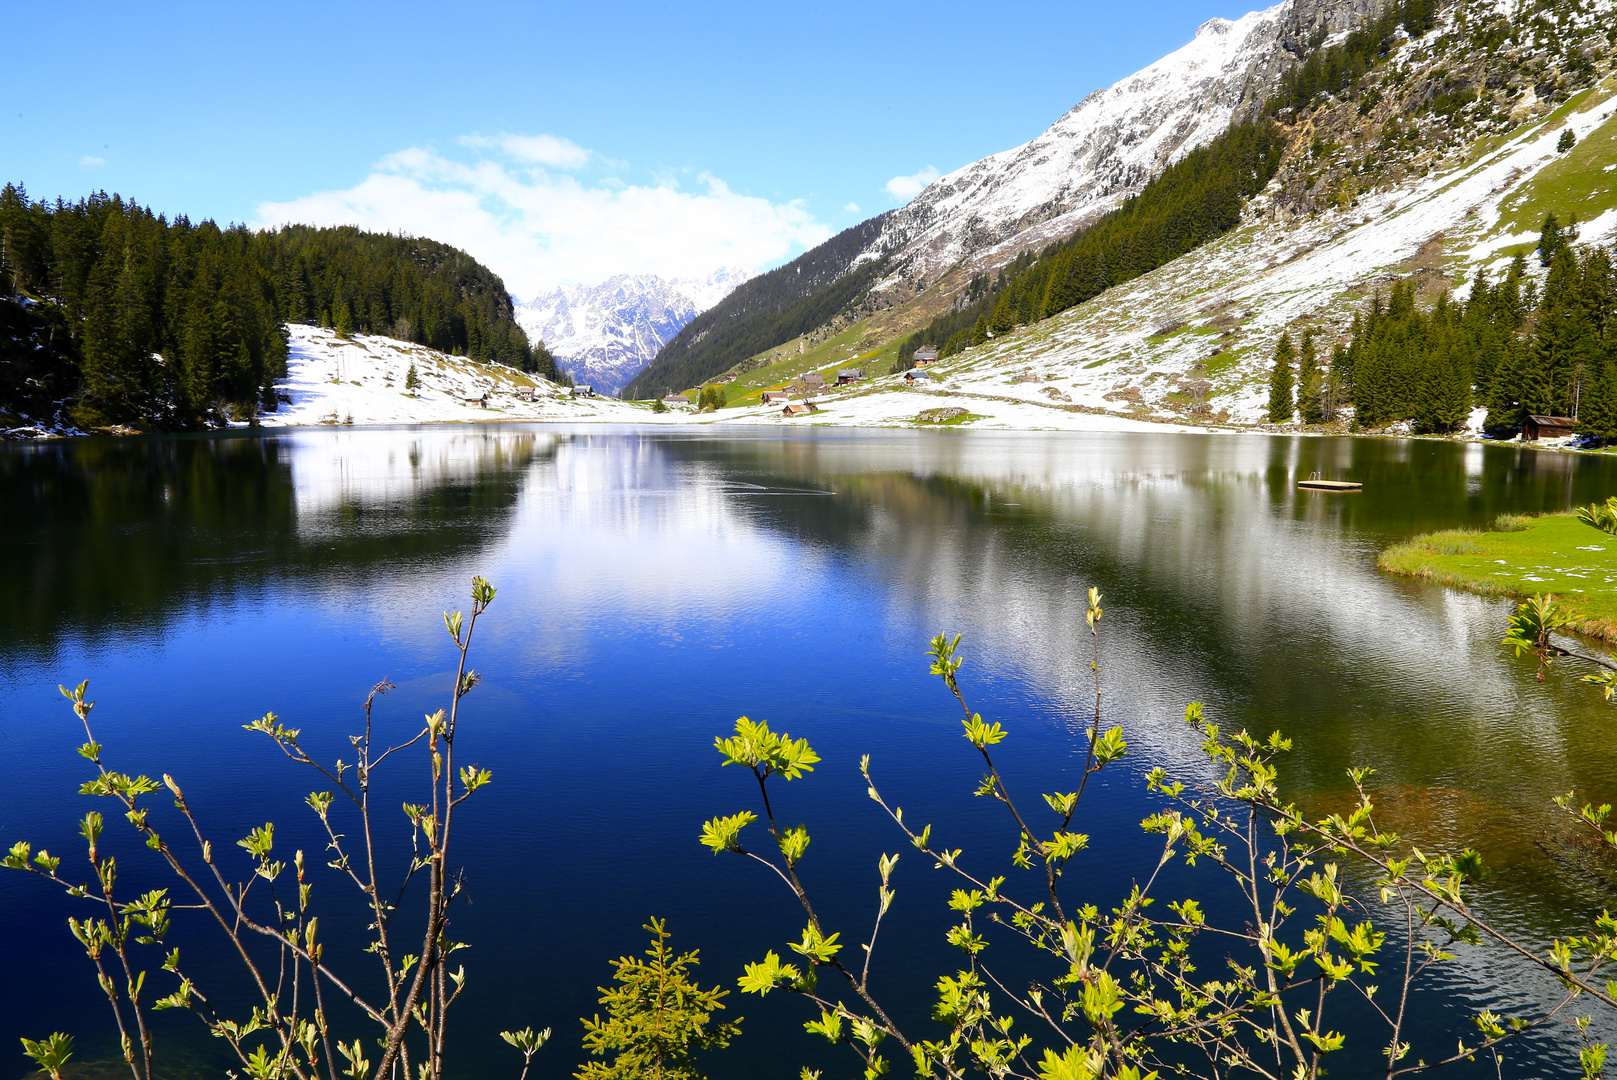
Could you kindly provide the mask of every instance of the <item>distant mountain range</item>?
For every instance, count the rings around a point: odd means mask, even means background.
[[[574,382],[591,384],[599,394],[616,394],[648,364],[658,351],[694,318],[715,305],[751,275],[742,268],[722,268],[702,278],[667,278],[656,275],[619,274],[597,285],[561,287],[525,303],[516,302],[515,318],[533,340],[542,340]]]

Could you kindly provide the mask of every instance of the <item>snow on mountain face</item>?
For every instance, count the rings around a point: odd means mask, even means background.
[[[698,314],[714,305],[751,275],[741,268],[723,268],[703,278],[666,278],[655,275],[617,275],[598,285],[563,287],[516,306],[516,319],[532,339],[543,340],[565,371],[577,382],[590,384],[600,393],[615,394],[654,358],[659,349]]]
[[[1287,47],[1316,29],[1338,34],[1379,11],[1379,0],[1287,0],[1234,21],[1216,18],[1202,24],[1189,44],[1107,89],[1095,91],[1033,141],[983,159],[938,179],[890,218],[875,249],[901,251],[907,264],[927,276],[983,249],[1005,245],[1001,263],[1016,252],[1069,234],[1092,218],[1113,209],[1178,158],[1222,133],[1237,114],[1249,114],[1266,100],[1281,72],[1296,60]]]

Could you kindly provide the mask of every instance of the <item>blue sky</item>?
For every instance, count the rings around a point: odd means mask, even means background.
[[[1163,0],[1132,5],[1002,0],[993,4],[944,2],[878,4],[594,3],[33,5],[7,18],[27,46],[8,52],[9,110],[0,122],[0,179],[24,183],[35,198],[113,190],[167,213],[257,223],[342,220],[427,235],[468,248],[522,297],[566,281],[592,283],[614,272],[696,273],[725,264],[760,270],[907,198],[926,178],[1030,139],[1083,97],[1183,45],[1208,17],[1240,17],[1250,6],[1225,0]]]

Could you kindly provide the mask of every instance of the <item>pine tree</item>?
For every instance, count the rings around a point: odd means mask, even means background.
[[[611,1060],[587,1062],[575,1074],[578,1080],[703,1080],[704,1074],[692,1063],[694,1052],[725,1048],[740,1032],[739,1021],[713,1025],[712,1016],[728,992],[718,988],[703,990],[686,971],[699,963],[697,951],[676,955],[669,949],[665,921],[654,919],[643,928],[652,933],[652,947],[645,952],[650,961],[626,956],[617,960],[614,979],[620,986],[599,989],[608,1016],[584,1020],[583,1046],[592,1054]]]
[[[1579,415],[1579,432],[1601,439],[1604,444],[1617,440],[1617,346],[1608,343],[1587,382]]]
[[[1294,409],[1293,394],[1295,351],[1289,333],[1283,333],[1277,344],[1269,389],[1268,419],[1270,423],[1279,424],[1291,422]]]
[[[1525,344],[1512,337],[1505,345],[1483,402],[1489,410],[1483,424],[1486,430],[1495,434],[1519,430],[1529,410],[1523,403],[1523,387],[1527,357]]]
[[[1298,381],[1298,404],[1302,422],[1306,424],[1319,424],[1325,422],[1324,394],[1325,374],[1318,366],[1313,331],[1308,329],[1303,336],[1300,354]]]
[[[1547,215],[1542,227],[1540,239],[1536,249],[1542,266],[1550,266],[1558,253],[1565,247],[1566,242],[1556,215],[1552,212]]]
[[[1558,153],[1564,153],[1573,148],[1576,142],[1576,137],[1570,128],[1563,130],[1563,131],[1557,142],[1556,149]]]
[[[1462,428],[1469,415],[1472,397],[1471,368],[1451,312],[1445,305],[1434,313],[1424,351],[1425,363],[1412,417],[1416,431],[1424,433],[1449,433]]]
[[[405,389],[412,393],[421,386],[421,381],[414,361],[412,360],[407,371],[405,381]]]
[[[336,310],[334,326],[337,337],[345,339],[351,337],[354,328],[351,314],[347,302],[339,299],[336,304]]]
[[[1322,421],[1326,423],[1335,422],[1340,408],[1351,400],[1350,386],[1347,381],[1352,368],[1347,346],[1339,342],[1334,346],[1330,365],[1326,373],[1322,398]]]

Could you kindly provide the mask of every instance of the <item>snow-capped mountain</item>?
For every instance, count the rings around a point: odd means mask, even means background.
[[[982,159],[937,179],[908,204],[891,214],[866,259],[883,252],[901,252],[905,268],[928,276],[978,252],[987,252],[986,266],[1002,262],[1017,252],[1066,235],[1135,194],[1172,162],[1226,130],[1233,118],[1260,109],[1309,36],[1339,34],[1378,14],[1383,0],[1287,0],[1234,21],[1215,17],[1200,26],[1189,44],[1105,90],[1095,90],[1031,142]]]
[[[645,367],[664,344],[697,315],[711,307],[752,275],[740,268],[722,268],[702,278],[666,278],[656,275],[617,275],[597,285],[561,287],[516,306],[516,320],[533,340],[542,340],[575,382],[591,384],[598,393],[615,394]]]

